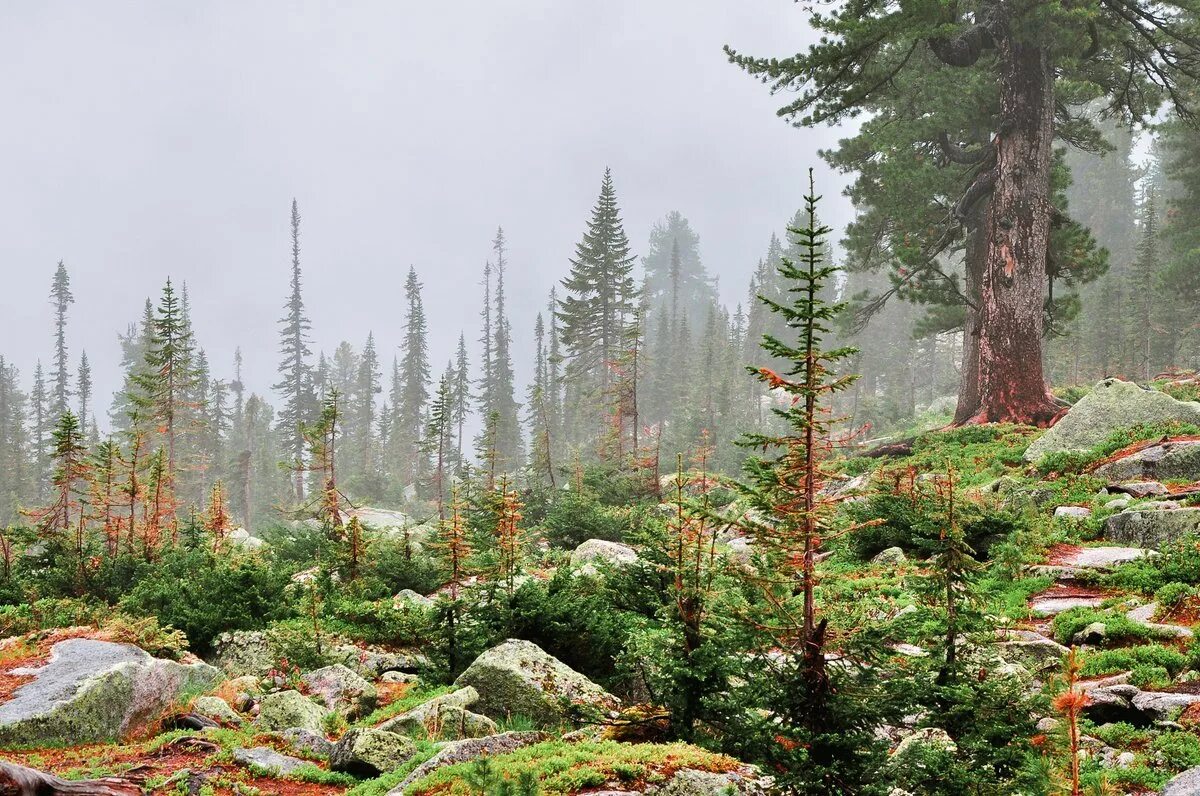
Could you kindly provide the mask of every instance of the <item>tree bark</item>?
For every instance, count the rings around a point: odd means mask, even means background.
[[[1053,135],[1054,75],[1047,49],[1006,36],[998,44],[1001,78],[1001,127],[996,140],[996,180],[984,225],[987,249],[979,310],[979,409],[968,422],[1012,422],[1043,426],[1051,423],[1060,410],[1047,388],[1043,371],[1042,354],[1045,272],[1051,215],[1050,178]]]
[[[140,796],[144,792],[142,787],[127,780],[113,778],[79,781],[67,781],[52,775],[12,763],[0,762],[0,796]]]
[[[967,209],[967,239],[964,257],[965,269],[964,292],[971,303],[966,306],[963,335],[963,354],[958,397],[953,425],[965,424],[979,412],[981,404],[979,362],[980,340],[980,314],[978,310],[987,252],[987,241],[985,225],[989,204],[988,199],[981,199],[972,207]]]

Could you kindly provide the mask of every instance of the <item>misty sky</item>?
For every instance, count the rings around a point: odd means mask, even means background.
[[[815,152],[837,140],[833,131],[798,131],[773,115],[783,101],[726,62],[722,43],[756,54],[785,56],[811,41],[802,7],[787,0],[677,0],[402,2],[38,2],[7,2],[0,27],[0,84],[5,105],[0,140],[7,161],[0,187],[0,261],[5,283],[0,350],[20,367],[27,387],[37,358],[50,362],[52,323],[47,293],[56,261],[66,260],[76,298],[68,327],[72,361],[86,348],[96,373],[99,421],[119,383],[117,335],[168,276],[189,284],[197,334],[219,376],[230,377],[235,346],[243,347],[249,389],[266,392],[275,378],[277,323],[289,281],[288,213],[293,195],[300,202],[306,300],[317,347],[330,352],[341,338],[359,345],[373,329],[387,370],[402,334],[402,278],[413,265],[424,283],[435,372],[441,369],[462,328],[476,339],[480,273],[497,224],[504,226],[510,247],[510,297],[519,377],[526,375],[535,313],[552,283],[562,277],[595,199],[604,167],[611,165],[633,250],[642,255],[651,225],[673,208],[687,216],[701,237],[702,255],[730,304],[743,298],[752,265],[800,204],[806,167],[817,166],[828,221],[840,228],[849,214],[840,179],[824,169]]]

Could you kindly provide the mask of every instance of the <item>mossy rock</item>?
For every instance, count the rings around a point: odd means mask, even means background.
[[[328,712],[311,699],[294,690],[289,690],[266,695],[259,701],[259,714],[255,722],[259,728],[269,731],[280,731],[292,728],[299,728],[321,733],[324,719]]]
[[[187,694],[214,688],[223,678],[218,670],[204,663],[186,664],[155,658],[136,646],[93,639],[76,638],[58,642],[52,647],[50,659],[44,666],[10,670],[10,674],[30,676],[34,678],[17,688],[11,699],[0,705],[0,746],[9,748],[89,743],[120,740],[144,731],[166,711],[178,706]]]

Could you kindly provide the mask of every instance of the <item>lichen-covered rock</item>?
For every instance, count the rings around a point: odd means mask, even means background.
[[[1091,509],[1083,506],[1062,505],[1055,508],[1053,515],[1057,518],[1062,518],[1072,520],[1080,520],[1085,519],[1091,516]]]
[[[213,663],[233,679],[248,676],[261,677],[278,664],[274,645],[268,633],[261,631],[233,631],[219,634],[214,642]]]
[[[619,706],[619,700],[583,675],[575,671],[534,644],[525,640],[510,639],[481,654],[454,682],[458,687],[473,686],[480,695],[476,710],[497,720],[512,716],[525,716],[540,724],[554,724],[568,718],[572,704],[604,711],[613,710]]]
[[[476,739],[468,739],[445,743],[433,757],[416,767],[404,780],[387,792],[386,796],[402,796],[407,788],[413,783],[443,767],[474,760],[485,755],[500,755],[547,740],[550,736],[544,732],[531,731],[527,732],[508,732]]]
[[[435,602],[434,600],[417,592],[410,589],[404,589],[397,593],[393,599],[393,604],[395,608],[400,609],[407,607],[422,610],[432,608]]]
[[[204,663],[185,664],[155,658],[136,646],[92,639],[76,638],[54,643],[49,659],[43,666],[14,669],[10,673],[34,678],[17,688],[10,699],[0,705],[0,747],[75,744],[121,739],[143,730],[169,708],[174,707],[183,693],[209,690],[222,680],[220,671]]]
[[[872,564],[887,566],[897,566],[907,562],[907,557],[901,547],[889,547],[876,554],[871,560]]]
[[[1023,456],[1028,461],[1036,461],[1046,454],[1057,452],[1084,452],[1105,441],[1114,431],[1140,424],[1160,424],[1174,421],[1200,424],[1200,403],[1179,401],[1160,391],[1142,388],[1135,384],[1117,379],[1107,379],[1100,382],[1082,398],[1052,427],[1029,447]]]
[[[738,771],[714,773],[692,769],[681,769],[660,789],[655,791],[656,796],[757,796],[770,792],[772,781],[768,778],[764,778],[748,767],[746,771]]]
[[[1152,483],[1165,480],[1200,480],[1200,441],[1190,440],[1174,440],[1146,447],[1104,464],[1094,470],[1096,476],[1114,481],[1137,481],[1143,483]],[[1167,491],[1163,489],[1152,494],[1162,494]]]
[[[378,729],[359,728],[348,731],[334,746],[330,756],[330,768],[365,778],[374,778],[398,768],[410,759],[415,751],[415,743],[410,739],[394,733]]]
[[[498,727],[492,719],[466,709],[478,701],[479,695],[475,688],[469,686],[430,700],[381,724],[378,729],[411,735],[421,732],[433,738],[472,738],[488,736],[498,732]]]
[[[286,776],[302,766],[306,765],[305,761],[285,755],[266,747],[256,747],[252,748],[237,748],[233,750],[232,755],[235,762],[241,765],[258,769],[274,776]]]
[[[259,702],[259,714],[255,722],[259,728],[269,731],[280,731],[295,727],[317,732],[322,732],[322,723],[328,712],[315,702],[297,691],[289,690],[265,695]]]
[[[224,699],[214,696],[201,696],[194,700],[192,707],[192,712],[227,726],[237,726],[243,724],[243,719]]]
[[[329,710],[342,713],[350,717],[356,717],[373,710],[377,702],[377,692],[375,686],[343,664],[334,664],[306,673],[302,678],[310,693],[321,698]]]
[[[1035,673],[1058,667],[1069,651],[1066,647],[1033,631],[1014,630],[1002,632],[995,646],[997,654],[1005,662],[1018,663]]]
[[[321,758],[328,758],[331,754],[334,746],[323,734],[298,727],[294,727],[282,731],[279,735],[291,750],[299,754]]]
[[[1200,796],[1200,767],[1194,767],[1184,771],[1168,781],[1161,792],[1161,796]]]
[[[1200,508],[1167,508],[1151,510],[1130,509],[1106,518],[1103,533],[1105,538],[1115,542],[1142,547],[1159,547],[1177,540],[1189,534],[1200,531]]]
[[[616,542],[597,539],[589,539],[575,548],[571,554],[570,561],[572,566],[587,574],[595,574],[603,567],[627,567],[638,563],[639,557],[636,551],[630,546]]]
[[[331,654],[335,659],[363,677],[369,679],[377,679],[387,671],[398,671],[408,673],[415,673],[429,665],[428,657],[417,651],[384,651],[346,644],[335,647]]]

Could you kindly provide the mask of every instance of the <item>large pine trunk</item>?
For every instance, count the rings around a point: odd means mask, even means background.
[[[967,297],[972,303],[966,307],[963,336],[963,350],[958,397],[953,423],[959,425],[966,423],[978,414],[981,405],[979,359],[980,343],[980,314],[978,310],[981,292],[981,286],[987,253],[987,241],[986,220],[989,203],[984,197],[968,210],[966,246],[964,256],[965,271],[964,290]]]
[[[1001,127],[996,137],[996,180],[985,222],[987,251],[980,296],[979,409],[970,422],[1011,422],[1046,426],[1055,418],[1059,408],[1048,390],[1043,373],[1042,351],[1045,275],[1051,215],[1050,192],[1054,102],[1054,75],[1048,51],[1006,35],[999,44],[1001,72]]]

